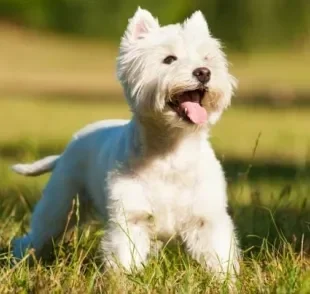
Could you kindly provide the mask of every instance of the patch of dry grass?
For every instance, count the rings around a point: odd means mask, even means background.
[[[59,36],[45,33],[40,33],[19,28],[9,27],[2,24],[0,28],[0,90],[5,93],[30,94],[37,94],[58,93],[89,96],[108,94],[121,95],[121,88],[116,79],[116,57],[118,53],[118,44],[112,44],[98,40],[93,40]],[[258,92],[280,94],[285,100],[296,92],[309,93],[310,89],[308,78],[310,74],[309,68],[310,58],[309,50],[305,48],[298,48],[294,51],[286,52],[255,52],[249,55],[233,53],[228,54],[232,65],[232,71],[240,81],[240,94],[252,94]]]

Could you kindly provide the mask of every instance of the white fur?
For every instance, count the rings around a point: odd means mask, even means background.
[[[59,155],[55,155],[53,156],[49,156],[30,164],[16,164],[12,166],[12,170],[20,174],[30,176],[36,176],[48,171],[53,170],[56,165]]]
[[[219,42],[212,37],[202,13],[196,12],[182,24],[160,27],[157,20],[147,11],[139,8],[130,22],[121,42],[118,64],[118,77],[123,86],[125,95],[133,114],[131,121],[102,121],[88,126],[77,133],[62,155],[42,166],[42,161],[26,166],[35,175],[53,168],[53,173],[40,201],[37,206],[32,217],[31,230],[27,236],[14,240],[14,256],[21,258],[28,247],[33,247],[38,257],[42,255],[53,238],[59,237],[64,230],[74,197],[79,194],[82,220],[90,205],[97,215],[106,225],[107,231],[101,243],[106,265],[114,266],[118,263],[128,270],[141,267],[147,260],[154,240],[166,240],[176,236],[180,237],[190,255],[203,265],[216,273],[238,272],[238,250],[232,221],[227,212],[226,184],[222,168],[208,141],[208,129],[220,116],[222,111],[229,105],[235,81],[228,72],[226,59],[221,50]],[[209,67],[212,74],[208,84],[209,94],[204,99],[216,94],[218,98],[216,109],[208,110],[208,121],[203,125],[197,126],[183,120],[165,104],[177,91],[194,90],[197,86],[197,81],[192,73],[196,67]],[[175,55],[178,59],[170,65],[163,64],[162,60],[169,55]],[[20,165],[17,171],[27,174],[27,170]]]

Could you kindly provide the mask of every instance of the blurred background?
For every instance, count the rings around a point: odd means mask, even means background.
[[[98,120],[110,118],[129,118],[130,114],[115,74],[115,60],[118,53],[118,45],[128,20],[139,6],[148,9],[164,24],[182,21],[197,9],[202,10],[208,21],[212,34],[223,41],[231,66],[231,72],[239,79],[239,87],[231,107],[212,131],[212,142],[224,166],[229,183],[231,207],[242,236],[243,244],[253,244],[253,240],[248,239],[248,234],[276,239],[279,229],[290,240],[309,240],[309,234],[310,154],[310,0],[304,0],[174,0],[169,1],[157,0],[113,0],[0,0],[0,182],[1,212],[3,216],[10,214],[27,221],[33,205],[40,196],[40,190],[47,180],[47,176],[33,179],[25,179],[10,172],[9,167],[13,162],[31,160],[53,153],[61,152],[74,132],[86,124]]]

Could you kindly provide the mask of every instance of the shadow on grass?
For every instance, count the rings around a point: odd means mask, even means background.
[[[308,196],[310,193],[310,165],[308,164],[303,167],[287,163],[254,161],[252,165],[249,165],[248,161],[235,159],[226,159],[223,163],[229,185],[229,187],[234,186],[242,189],[242,185],[248,185],[248,191],[244,192],[248,198],[247,204],[241,205],[238,192],[233,191],[229,191],[230,203],[230,211],[236,225],[243,249],[251,248],[251,252],[260,250],[261,244],[266,241],[272,246],[279,247],[283,242],[287,242],[291,244],[294,250],[298,251],[303,250],[310,253],[310,206],[308,200]]]
[[[226,158],[222,163],[227,177],[229,181],[233,181],[238,180],[243,177],[246,177],[246,180],[251,182],[255,181],[264,180],[274,181],[281,180],[286,180],[291,181],[291,180],[307,178],[310,179],[310,164],[308,163],[302,167],[295,164],[282,162],[262,161],[256,160],[249,166],[249,160],[238,159],[234,159]]]
[[[310,254],[310,210],[305,199],[301,204],[299,208],[290,207],[289,204],[280,206],[272,204],[270,206],[262,205],[257,201],[247,205],[241,205],[232,198],[230,205],[230,213],[234,220],[241,243],[242,249],[251,253],[258,253],[263,242],[267,241],[270,245],[280,249],[281,245],[283,241],[292,244],[293,249],[298,253],[301,249]],[[0,190],[0,196],[1,200],[0,209],[0,219],[6,220],[7,216],[11,216],[14,222],[21,222],[20,233],[26,233],[29,220],[30,214],[40,196],[39,189],[30,189],[26,186],[20,186],[13,189]]]
[[[309,164],[301,168],[295,165],[287,163],[271,162],[264,162],[258,161],[249,166],[249,161],[238,159],[226,159],[223,163],[227,178],[230,185],[240,186],[244,183],[254,186],[258,182],[269,183],[280,182],[282,186],[276,190],[272,187],[267,191],[263,190],[264,194],[276,194],[275,199],[271,199],[270,204],[266,205],[260,200],[265,195],[257,195],[256,191],[250,187],[250,191],[246,192],[249,199],[248,203],[241,205],[237,195],[230,195],[231,199],[230,203],[231,213],[236,224],[243,249],[252,248],[257,251],[264,238],[276,246],[285,240],[293,244],[296,251],[300,250],[301,246],[305,250],[310,253],[310,207],[307,201],[307,194],[310,195],[310,166]],[[24,185],[20,185],[14,187],[0,188],[0,219],[13,214],[16,221],[23,219],[25,215],[31,212],[36,202],[40,197],[41,191],[37,188]],[[30,154],[32,157],[39,158],[47,155],[61,153],[64,147],[62,143],[36,146],[23,142],[20,144],[5,146],[0,146],[0,155],[5,155],[16,160]],[[299,182],[305,183],[302,194],[298,189]],[[284,198],[289,197],[294,194],[289,200]],[[22,149],[19,147],[26,146]],[[294,188],[290,184],[294,184]],[[291,189],[295,189],[292,193]]]
[[[41,89],[26,89],[28,90],[18,88],[6,90],[2,88],[2,97],[10,97],[10,99],[20,99],[21,95],[25,99],[29,99],[33,100],[38,99],[52,103],[56,103],[60,101],[79,102],[94,103],[103,104],[101,103],[118,102],[125,103],[125,99],[122,93],[120,85],[119,88],[108,92],[106,89],[99,90],[93,89],[84,89],[82,92],[80,88],[74,89],[68,89],[68,90],[56,88],[43,90]],[[254,105],[258,107],[260,106],[267,107],[306,107],[310,106],[310,96],[309,89],[303,90],[287,91],[283,90],[277,91],[270,91],[270,89],[249,92],[241,92],[239,91],[233,102],[234,105]]]
[[[246,174],[248,181],[254,181],[267,179],[272,180],[282,179],[283,180],[293,180],[297,178],[305,177],[310,178],[310,163],[308,162],[305,166],[301,167],[291,163],[276,161],[263,161],[255,160],[249,167],[249,160],[236,158],[224,158],[226,159],[222,162],[227,178],[233,180],[237,179]],[[53,154],[61,154],[65,148],[64,142],[53,142],[53,145],[49,142],[45,143],[36,144],[30,140],[26,139],[0,145],[0,156],[9,159],[13,159],[16,161],[31,157],[36,159]]]
[[[276,208],[271,208],[253,205],[245,206],[239,206],[232,204],[231,207],[232,214],[237,230],[243,250],[249,250],[251,253],[260,251],[261,246],[263,242],[267,241],[269,245],[280,250],[282,245],[286,243],[291,244],[293,249],[297,252],[303,251],[310,254],[310,210],[308,209]]]

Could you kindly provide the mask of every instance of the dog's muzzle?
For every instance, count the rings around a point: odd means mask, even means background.
[[[178,116],[188,122],[195,124],[200,125],[206,122],[207,118],[207,114],[206,110],[202,105],[202,100],[207,92],[207,88],[199,88],[191,91],[187,91],[174,95],[171,100],[167,103],[171,109],[175,111]]]

